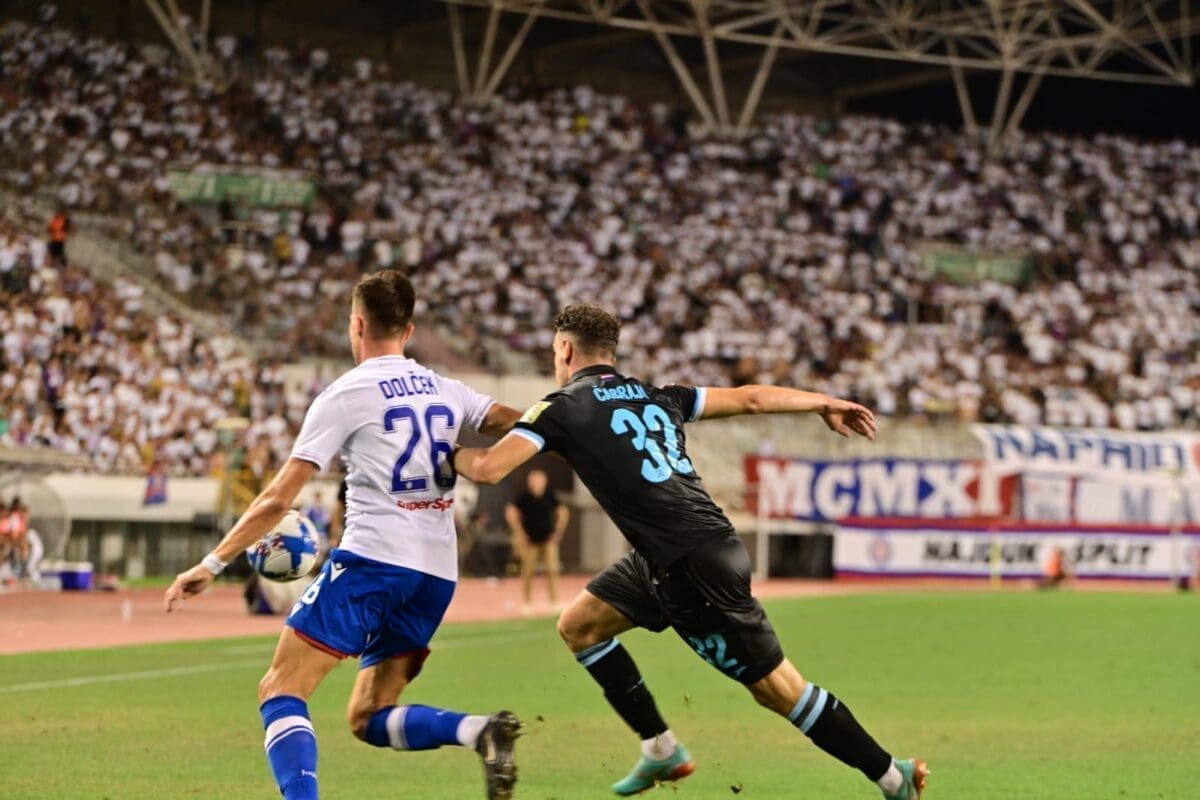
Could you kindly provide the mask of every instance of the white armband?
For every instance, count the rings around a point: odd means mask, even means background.
[[[201,560],[201,565],[215,575],[219,575],[228,566],[228,562],[223,561],[213,553],[210,553]]]

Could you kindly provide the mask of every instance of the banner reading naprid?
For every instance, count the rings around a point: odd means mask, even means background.
[[[1027,520],[1112,524],[1190,525],[1200,522],[1200,434],[1179,432],[1131,433],[1103,430],[1062,429],[997,425],[976,425],[972,431],[984,447],[985,478],[981,488],[981,512],[994,512],[991,487],[1008,476],[1021,475],[1023,517]]]
[[[747,508],[768,517],[820,521],[838,520],[844,517],[920,517],[945,518],[978,516],[980,462],[951,460],[878,459],[830,462],[747,456],[744,461]],[[1000,496],[1004,508],[1010,507],[1013,491],[1013,478],[1001,483]]]
[[[1107,430],[1063,429],[1006,425],[974,425],[971,430],[984,447],[984,459],[989,468],[1000,474],[1041,471],[1063,474],[1120,477],[1150,477],[1171,475],[1186,479],[1200,477],[1200,434],[1179,432],[1133,433]]]
[[[1186,527],[1179,536],[1169,535],[1166,529],[1134,526],[1042,526],[1033,524],[935,520],[848,520],[839,523],[834,539],[834,569],[839,575],[934,576],[987,578],[995,571],[1005,578],[1036,578],[1042,575],[1054,549],[1062,549],[1067,566],[1079,577],[1104,578],[1167,579],[1182,571],[1192,574],[1200,562],[1200,528]]]

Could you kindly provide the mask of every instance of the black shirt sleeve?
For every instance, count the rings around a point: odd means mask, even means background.
[[[659,388],[660,399],[672,405],[682,419],[686,422],[691,422],[699,419],[703,412],[706,389],[696,387],[676,385],[669,385]]]
[[[530,407],[514,426],[512,433],[523,437],[538,446],[540,452],[559,450],[564,442],[566,430],[562,420],[568,400],[565,395],[552,394]]]

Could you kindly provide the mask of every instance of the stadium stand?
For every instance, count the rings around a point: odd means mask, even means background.
[[[80,268],[49,260],[44,241],[6,226],[0,228],[0,447],[46,447],[66,454],[85,454],[93,471],[141,474],[154,465],[175,475],[209,475],[227,467],[215,427],[217,422],[232,415],[250,418],[242,442],[244,466],[261,481],[287,451],[312,394],[286,389],[277,362],[255,364],[227,338],[205,339],[177,317],[144,313],[140,285],[120,279],[111,288],[99,284]]]
[[[0,118],[0,133],[27,157],[7,169],[10,184],[53,192],[58,203],[112,217],[112,229],[153,257],[161,282],[199,307],[223,311],[245,332],[275,337],[288,357],[343,351],[338,299],[361,271],[396,264],[412,272],[426,317],[451,327],[486,368],[495,343],[544,358],[547,320],[560,304],[587,298],[616,309],[625,319],[624,366],[632,373],[703,383],[756,380],[801,385],[862,400],[886,414],[1150,430],[1196,424],[1200,369],[1200,311],[1194,301],[1200,264],[1200,148],[1180,142],[1144,143],[1124,138],[1022,133],[1004,160],[988,161],[957,131],[872,118],[768,117],[751,137],[740,141],[707,138],[667,105],[640,106],[581,87],[525,97],[514,92],[483,109],[459,105],[450,96],[390,80],[385,70],[361,58],[347,66],[271,48],[255,73],[223,93],[183,83],[169,63],[151,63],[130,48],[53,31],[29,30],[0,41],[0,78],[19,101]],[[247,239],[234,248],[218,214],[175,206],[163,174],[168,163],[303,169],[320,178],[322,198],[306,215],[258,211]],[[955,284],[928,268],[930,245],[954,246],[959,253],[1029,255],[1032,273],[1020,288],[991,280]],[[272,313],[301,305],[305,315]]]

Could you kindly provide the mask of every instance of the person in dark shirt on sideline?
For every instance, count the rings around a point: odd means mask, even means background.
[[[521,562],[521,571],[524,613],[531,614],[534,576],[539,562],[543,563],[546,575],[548,601],[556,609],[558,600],[557,589],[559,569],[559,545],[569,520],[569,512],[566,506],[558,502],[553,491],[548,488],[548,478],[545,472],[536,469],[529,472],[525,491],[506,506],[506,519],[513,532],[514,544]]]

